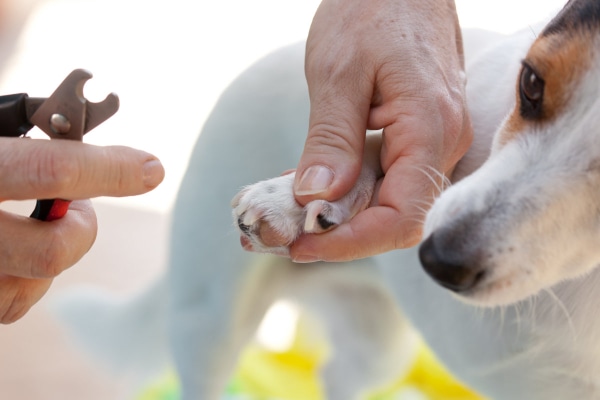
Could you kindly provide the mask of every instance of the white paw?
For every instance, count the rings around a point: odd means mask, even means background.
[[[341,199],[335,202],[330,202],[319,200],[308,203],[305,207],[301,207],[295,200],[293,193],[294,173],[249,185],[241,190],[232,201],[234,223],[240,230],[242,247],[248,251],[264,252],[282,255],[289,255],[288,247],[303,233],[321,233],[332,229],[342,223],[349,221],[354,215],[368,206],[374,187],[374,180],[366,185],[362,184]],[[365,185],[371,190],[364,190]]]

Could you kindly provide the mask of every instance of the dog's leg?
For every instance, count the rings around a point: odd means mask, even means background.
[[[315,264],[307,268],[296,268],[293,272],[295,290],[290,290],[321,321],[332,348],[332,355],[322,369],[321,374],[326,400],[352,400],[363,399],[365,394],[392,382],[406,372],[414,359],[416,347],[416,336],[400,312],[394,299],[380,279],[373,260],[361,260],[343,265],[327,264]]]
[[[293,166],[299,157],[308,127],[308,97],[303,70],[303,45],[297,45],[280,51],[264,59],[240,76],[224,93],[207,121],[195,148],[175,206],[172,236],[169,277],[169,329],[171,347],[181,382],[184,400],[211,400],[219,398],[236,362],[240,345],[253,329],[262,312],[260,301],[248,306],[250,310],[240,310],[242,288],[254,277],[253,267],[264,257],[249,253],[240,248],[238,233],[232,225],[229,201],[243,185],[271,176],[276,176],[284,170]],[[255,316],[240,320],[246,325],[241,333],[239,313],[250,312]]]
[[[255,258],[256,264],[246,265],[248,272],[243,279],[237,281],[238,287],[230,287],[233,291],[228,294],[223,293],[221,297],[217,295],[212,298],[221,304],[215,304],[216,310],[211,309],[211,305],[203,302],[202,306],[207,308],[201,311],[196,310],[195,315],[186,322],[193,328],[181,329],[185,321],[177,323],[179,329],[172,333],[172,340],[182,340],[175,344],[178,370],[182,382],[184,399],[220,399],[225,388],[237,364],[240,353],[252,339],[268,309],[281,294],[282,285],[286,280],[287,265],[291,261],[275,257],[264,256]],[[216,311],[222,312],[222,315],[217,315]]]

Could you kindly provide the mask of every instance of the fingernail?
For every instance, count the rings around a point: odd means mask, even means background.
[[[153,160],[146,161],[143,167],[143,183],[148,187],[154,188],[159,185],[162,181],[164,177],[164,169],[160,161],[156,159],[151,159]]]
[[[291,260],[296,263],[311,263],[315,262],[320,261],[320,259],[314,256],[306,255],[300,255],[296,257]]]
[[[334,175],[332,170],[326,167],[316,165],[318,166],[311,166],[305,171],[295,189],[295,195],[314,195],[326,191],[332,183]]]

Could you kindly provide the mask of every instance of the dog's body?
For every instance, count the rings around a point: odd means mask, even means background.
[[[349,400],[397,375],[411,359],[409,333],[399,309],[410,320],[445,365],[472,388],[493,399],[600,399],[600,320],[594,311],[599,303],[600,270],[591,268],[600,261],[589,251],[582,268],[568,272],[557,267],[550,278],[536,278],[531,286],[516,284],[526,278],[516,273],[495,288],[491,282],[505,266],[498,260],[471,273],[475,278],[466,283],[444,275],[439,266],[462,267],[473,264],[454,262],[458,256],[475,252],[479,238],[493,238],[495,253],[508,255],[545,249],[544,234],[561,231],[561,221],[543,213],[543,205],[550,204],[554,195],[578,188],[574,176],[582,177],[588,186],[585,199],[567,196],[547,212],[559,212],[570,232],[561,232],[558,239],[584,240],[577,249],[596,239],[577,232],[577,223],[599,224],[591,211],[600,205],[592,196],[594,178],[578,172],[570,177],[564,168],[545,180],[543,168],[550,168],[553,160],[573,167],[572,157],[588,157],[590,169],[600,136],[595,98],[600,80],[596,51],[599,26],[587,22],[583,31],[593,32],[588,66],[582,80],[571,79],[568,86],[582,94],[570,97],[578,101],[555,112],[553,119],[518,125],[514,116],[507,120],[510,127],[536,126],[519,135],[514,128],[495,142],[492,157],[478,172],[453,186],[436,203],[428,216],[426,230],[434,235],[420,251],[428,272],[421,267],[417,247],[343,265],[328,264],[296,265],[284,258],[245,252],[239,247],[238,234],[231,226],[228,200],[245,184],[276,175],[295,164],[302,147],[308,122],[308,103],[302,68],[303,47],[299,45],[277,52],[252,67],[225,92],[205,126],[195,150],[175,208],[169,276],[127,313],[118,321],[119,327],[105,327],[101,317],[87,317],[87,341],[101,346],[94,338],[103,329],[118,329],[126,339],[149,345],[143,338],[153,334],[138,317],[133,327],[131,315],[147,315],[155,326],[168,326],[170,346],[186,399],[218,400],[241,349],[252,337],[267,309],[280,297],[294,298],[320,317],[335,351],[322,373],[325,393],[331,400]],[[474,145],[455,171],[457,180],[479,167],[488,156],[494,132],[515,105],[515,81],[535,34],[528,30],[502,40],[470,63],[468,93],[476,137]],[[249,207],[270,205],[261,197],[267,192],[284,190],[283,209],[271,206],[277,218],[290,216],[290,177],[255,192],[246,190],[234,200],[247,249],[256,247],[256,237],[248,238],[250,226],[264,216],[264,210],[248,214]],[[527,204],[516,217],[505,211],[517,206],[492,201],[501,186],[526,178],[530,175],[529,189],[510,190],[506,197]],[[503,229],[510,217],[524,221],[527,210],[543,214],[551,221],[517,232]],[[482,221],[493,212],[481,212],[489,202],[503,204],[500,223],[490,225],[497,236],[486,235]],[[80,300],[62,312],[78,326],[90,311]],[[433,281],[431,277],[477,304],[503,304],[501,308],[482,309],[467,304]],[[554,30],[544,31],[537,43],[561,31],[568,40],[571,20],[557,21]],[[529,233],[539,241],[533,247],[501,241],[527,238]],[[469,249],[454,254],[444,235],[458,237],[457,243]],[[568,249],[558,240],[552,258],[562,261]],[[581,142],[582,150],[563,163],[561,156]],[[283,230],[304,226],[302,211]],[[571,139],[554,132],[552,138],[539,138],[554,125]],[[478,211],[474,238],[468,235],[474,223],[468,211]],[[538,195],[535,204],[526,203],[532,186]],[[147,311],[162,304],[161,320]],[[525,162],[530,155],[542,165],[539,170]],[[583,0],[571,2],[572,8],[598,3]],[[544,266],[528,260],[541,276]],[[341,214],[342,223],[352,212]],[[104,347],[115,347],[108,340]],[[447,230],[460,225],[459,231]]]

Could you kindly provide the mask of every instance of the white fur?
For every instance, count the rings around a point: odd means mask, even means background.
[[[527,135],[495,152],[482,168],[467,176],[487,159],[493,134],[513,105],[515,83],[520,61],[535,36],[531,29],[499,41],[475,59],[470,55],[468,94],[476,135],[474,146],[456,169],[456,179],[469,176],[452,186],[435,204],[427,219],[426,230],[432,232],[475,210],[486,210],[493,195],[511,206],[478,235],[466,239],[470,246],[486,246],[492,254],[490,282],[465,296],[473,303],[504,306],[484,309],[469,305],[433,282],[420,266],[416,248],[391,252],[373,258],[344,264],[295,265],[286,259],[242,251],[238,243],[239,233],[232,230],[228,202],[242,186],[277,174],[296,163],[307,130],[308,103],[302,67],[303,44],[281,50],[252,67],[226,90],[202,132],[176,203],[169,275],[160,284],[161,302],[168,326],[170,347],[186,400],[218,400],[234,367],[241,348],[251,339],[267,309],[279,298],[291,298],[319,317],[335,352],[322,372],[325,393],[331,400],[350,400],[403,372],[412,357],[410,333],[400,308],[445,365],[461,380],[488,397],[502,400],[597,399],[600,379],[600,319],[597,314],[600,272],[593,268],[598,261],[598,224],[593,213],[598,203],[596,180],[579,174],[600,147],[598,142],[598,67],[586,77],[589,87],[582,88],[566,114],[542,135]],[[272,221],[293,238],[303,229],[305,212],[292,202],[291,176],[276,179],[277,196],[267,204],[264,183],[246,189],[234,199],[235,216],[251,225],[275,211]],[[120,318],[120,327],[100,321],[105,330],[122,332],[121,340],[137,336],[143,344],[151,324],[142,325],[135,315],[148,310],[140,304],[127,309],[132,318]],[[68,308],[61,310],[76,332],[87,317],[70,318]],[[116,349],[106,343],[96,344],[95,353],[109,353]],[[157,342],[147,351],[158,351],[166,344]],[[534,204],[531,216],[524,207],[530,200]],[[87,332],[89,344],[100,332]],[[498,192],[497,188],[509,186],[510,190]]]
[[[301,233],[321,233],[351,219],[359,212],[368,207],[374,192],[375,184],[381,173],[378,156],[381,146],[381,134],[369,134],[366,141],[364,162],[358,181],[349,193],[337,201],[331,202],[320,200],[313,201],[302,207],[296,202],[293,194],[292,185],[295,177],[294,173],[260,182],[246,187],[235,196],[232,201],[234,223],[243,231],[242,242],[245,249],[251,251],[285,255],[290,254],[287,248]],[[276,247],[265,245],[260,238],[260,229],[262,224],[267,224],[281,236],[281,242],[286,245]],[[321,216],[333,226],[324,228],[319,225],[318,220]]]
[[[493,305],[514,303],[564,280],[575,278],[589,272],[600,263],[600,229],[596,218],[600,204],[597,198],[600,181],[597,150],[600,146],[600,136],[595,134],[600,123],[598,92],[600,91],[600,69],[590,68],[578,86],[571,89],[572,95],[569,105],[551,124],[546,124],[541,128],[531,127],[501,148],[496,142],[489,160],[470,176],[452,187],[438,199],[429,213],[426,225],[426,236],[435,230],[459,220],[471,222],[473,229],[463,237],[473,247],[487,249],[486,269],[489,273],[484,282],[471,293],[462,295],[475,302]],[[485,213],[485,230],[478,230],[474,215]],[[600,65],[600,60],[594,60],[593,65]],[[498,135],[506,128],[501,126]]]

